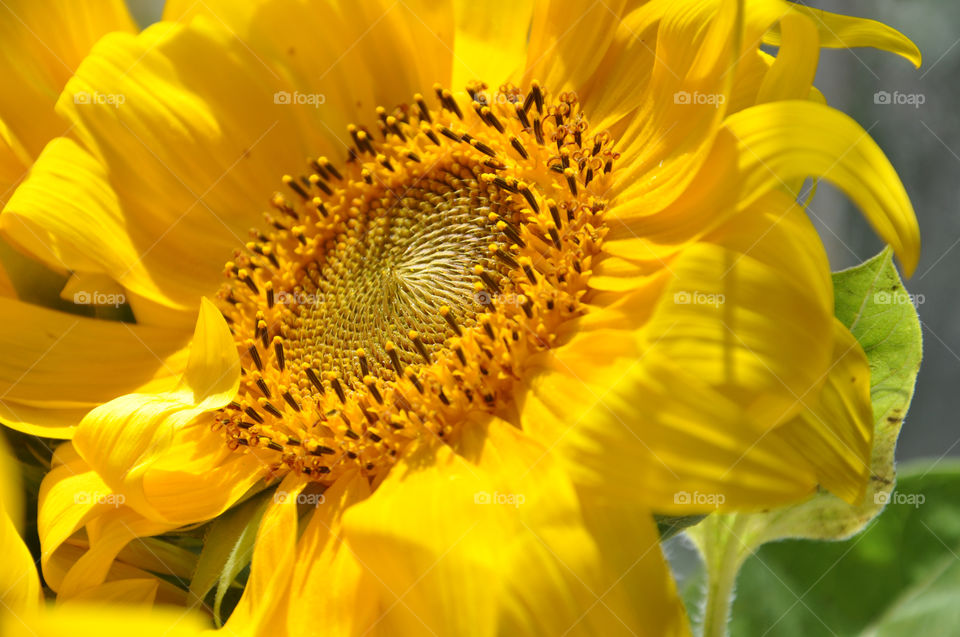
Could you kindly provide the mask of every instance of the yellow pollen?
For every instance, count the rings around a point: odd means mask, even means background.
[[[235,337],[243,369],[238,397],[216,415],[216,423],[231,450],[262,455],[278,476],[291,470],[328,485],[346,472],[358,470],[373,480],[384,473],[410,443],[426,435],[454,441],[471,412],[510,415],[520,366],[530,356],[553,346],[561,324],[582,315],[590,268],[604,236],[604,198],[616,154],[610,134],[592,134],[572,92],[552,97],[535,81],[526,94],[509,84],[490,94],[482,83],[472,82],[465,98],[437,84],[433,89],[438,106],[432,109],[422,94],[393,109],[377,107],[374,132],[352,123],[346,130],[353,142],[346,165],[338,167],[326,157],[308,160],[309,175],[281,177],[287,193],[272,196],[265,230],[253,230],[250,242],[224,267],[227,279],[219,294],[221,309]]]

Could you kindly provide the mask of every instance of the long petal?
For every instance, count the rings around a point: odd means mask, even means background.
[[[741,184],[740,202],[747,204],[771,189],[781,187],[799,178],[821,177],[830,181],[850,196],[882,239],[893,247],[908,276],[914,271],[920,252],[920,236],[917,221],[908,196],[895,170],[878,146],[858,124],[845,114],[820,104],[803,101],[787,101],[760,105],[733,115],[724,124],[724,130],[736,140]]]
[[[213,304],[204,299],[191,347],[189,360],[177,389],[157,394],[134,394],[118,398],[92,411],[81,424],[73,441],[78,452],[115,492],[125,496],[126,504],[144,516],[157,521],[191,523],[212,518],[233,504],[268,469],[255,455],[230,451],[219,434],[211,430],[211,422],[201,416],[227,404],[235,395],[239,382],[239,361],[233,339],[223,318]]]

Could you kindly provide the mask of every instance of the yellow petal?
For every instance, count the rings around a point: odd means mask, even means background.
[[[724,115],[734,76],[729,70],[740,55],[743,17],[739,3],[733,0],[724,0],[714,3],[686,3],[668,11],[658,30],[655,64],[644,94],[644,100],[631,115],[625,130],[617,136],[621,141],[618,177],[614,192],[622,198],[644,201],[646,210],[658,210],[675,199],[689,184],[707,155],[714,135]]]
[[[26,621],[0,611],[0,632],[7,637],[61,637],[66,634],[75,637],[119,637],[132,634],[142,637],[196,637],[210,627],[200,613],[192,610],[159,607],[148,611],[142,608],[100,604],[78,604],[49,609]]]
[[[848,329],[838,321],[834,321],[835,341],[833,359],[827,380],[819,394],[802,397],[805,409],[798,417],[786,423],[774,432],[794,446],[817,468],[818,478],[822,486],[853,504],[859,504],[864,496],[870,473],[870,461],[874,427],[870,391],[870,366],[864,351]]]
[[[725,131],[734,138],[739,149],[738,163],[742,181],[740,200],[746,205],[767,191],[803,177],[823,177],[844,191],[860,208],[880,237],[894,248],[908,277],[914,271],[920,252],[920,236],[915,214],[898,175],[878,146],[856,122],[841,112],[819,104],[803,101],[787,101],[760,105],[732,115],[724,124]]]
[[[96,273],[115,272],[120,281],[143,293],[152,293],[155,289],[143,267],[134,265],[141,251],[132,245],[124,227],[125,223],[116,195],[108,183],[105,168],[74,141],[66,138],[56,138],[46,147],[31,172],[31,177],[14,193],[0,217],[0,227],[9,239],[57,271],[83,271]]]
[[[462,90],[468,81],[477,80],[485,82],[492,89],[498,88],[521,68],[525,58],[530,21],[535,3],[531,0],[501,0],[479,3],[469,0],[455,0],[454,5],[456,28],[454,40],[452,86],[453,90]]]
[[[780,19],[780,27],[782,39],[779,51],[763,80],[757,96],[757,103],[791,99],[806,99],[809,95],[818,64],[820,40],[816,26],[809,18],[798,12],[789,12]]]
[[[251,573],[237,606],[224,627],[227,633],[257,634],[268,626],[282,625],[284,609],[282,605],[290,600],[290,582],[296,556],[298,532],[298,497],[308,483],[296,474],[289,474],[278,487],[273,502],[268,506],[262,518],[258,529],[251,566]]]
[[[198,297],[214,293],[221,281],[223,265],[247,238],[250,227],[263,223],[262,210],[285,172],[297,174],[309,154],[338,150],[326,128],[317,121],[322,112],[308,104],[278,104],[274,94],[293,88],[231,34],[209,25],[186,26],[160,23],[138,35],[110,34],[97,44],[65,87],[56,109],[74,125],[73,133],[83,148],[59,142],[42,155],[22,188],[26,190],[14,212],[45,232],[37,242],[68,253],[56,255],[71,263],[85,255],[88,263],[77,262],[78,269],[99,268],[136,293],[172,308],[195,312]],[[76,160],[81,169],[66,170]],[[28,241],[23,232],[17,241]]]
[[[316,508],[299,541],[291,582],[291,594],[287,611],[287,626],[291,635],[308,634],[319,618],[329,635],[348,635],[361,633],[373,625],[381,613],[376,596],[370,594],[372,582],[365,566],[359,562],[345,540],[342,529],[342,514],[346,509],[369,496],[370,488],[364,476],[343,477],[323,493],[323,502]]]
[[[0,39],[4,44],[0,53],[0,74],[4,79],[4,89],[0,95],[0,117],[20,141],[29,157],[36,157],[47,141],[65,132],[70,126],[55,116],[53,106],[62,88],[93,45],[103,35],[112,31],[135,32],[136,28],[122,0],[105,0],[94,3],[53,0],[6,0],[0,7]]]
[[[81,424],[73,440],[78,452],[115,493],[124,495],[127,505],[151,520],[184,524],[209,519],[233,504],[267,469],[254,455],[230,452],[219,434],[211,430],[211,422],[200,417],[205,413],[226,405],[236,393],[239,383],[239,360],[232,336],[222,316],[211,302],[204,299],[190,351],[190,357],[177,389],[155,394],[132,394],[118,398],[92,411]]]
[[[744,409],[653,349],[642,351],[618,333],[597,331],[532,361],[521,416],[524,429],[563,460],[575,483],[599,501],[607,503],[628,502],[660,512],[677,514],[723,510],[755,510],[799,500],[813,493],[818,483],[813,470],[794,448],[754,424]],[[607,355],[608,350],[619,350],[617,354]]]
[[[431,91],[435,82],[450,85],[455,33],[454,3],[419,0],[396,2],[388,0],[359,0],[348,3],[295,0],[258,0],[240,3],[224,0],[195,3],[185,0],[174,0],[165,4],[165,20],[194,20],[193,25],[204,24],[229,31],[231,39],[243,42],[257,57],[251,62],[268,68],[279,77],[289,79],[294,90],[309,94],[321,93],[327,98],[324,107],[307,119],[311,127],[323,130],[328,126],[346,141],[345,128],[355,113],[361,113],[360,120],[373,126],[372,110],[377,104],[388,108],[411,99],[414,93]],[[340,145],[332,148],[339,157],[345,153]],[[450,86],[452,90],[463,91],[463,86]],[[315,148],[310,153],[324,153]]]
[[[819,31],[822,46],[832,48],[872,47],[898,54],[911,62],[918,68],[921,63],[921,53],[912,41],[892,27],[876,21],[863,18],[847,16],[790,3],[789,10],[813,19]],[[765,39],[769,44],[777,45],[781,44],[781,33],[773,29]]]
[[[86,412],[102,403],[131,391],[153,391],[172,387],[186,359],[183,348],[189,336],[187,332],[98,320],[52,311],[11,299],[0,298],[0,313],[4,318],[4,329],[0,335],[4,355],[0,360],[0,417],[6,425],[24,432],[47,437],[69,437]]]
[[[446,447],[420,449],[399,465],[370,498],[347,510],[343,524],[345,538],[360,562],[372,572],[385,610],[377,628],[384,634],[415,634],[427,629],[438,634],[478,635],[615,634],[676,635],[687,631],[649,519],[635,509],[629,535],[610,516],[598,515],[587,524],[574,490],[547,449],[531,441],[505,422],[472,423],[461,445],[462,458]],[[647,580],[651,598],[630,598],[629,589],[637,582],[623,575],[632,567]],[[601,540],[618,544],[600,546]]]
[[[1,434],[0,436],[0,545],[4,552],[4,567],[0,571],[0,610],[1,617],[4,609],[14,614],[28,614],[33,612],[42,600],[40,584],[37,567],[29,550],[21,538],[18,529],[23,516],[19,469]]]
[[[649,322],[639,331],[645,344],[743,407],[759,425],[768,428],[785,421],[801,410],[799,397],[816,390],[824,382],[832,353],[833,293],[826,256],[818,236],[802,209],[792,199],[775,191],[698,242],[686,247],[669,266],[671,277]]]

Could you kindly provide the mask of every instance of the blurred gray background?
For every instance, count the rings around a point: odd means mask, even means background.
[[[916,274],[907,283],[908,291],[924,300],[918,307],[923,327],[925,355],[914,400],[901,435],[898,458],[960,456],[960,429],[957,425],[960,408],[960,323],[954,318],[960,309],[958,294],[960,274],[960,119],[957,114],[960,98],[960,3],[955,0],[823,0],[805,4],[843,14],[867,17],[887,23],[912,38],[924,55],[924,64],[919,70],[897,56],[869,49],[823,50],[816,84],[831,104],[849,114],[872,134],[899,172],[918,214],[924,249]],[[827,184],[821,184],[811,205],[812,216],[825,243],[834,270],[853,266],[882,250],[882,244],[844,196]],[[160,18],[164,0],[127,0],[140,24],[148,24]],[[875,104],[874,94],[879,91],[924,96],[924,103],[918,107],[908,104]]]

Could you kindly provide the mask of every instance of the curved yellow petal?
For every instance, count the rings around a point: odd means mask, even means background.
[[[231,452],[203,414],[227,404],[236,393],[239,383],[239,360],[232,336],[222,316],[211,302],[204,299],[190,351],[190,357],[177,389],[157,394],[132,394],[118,398],[90,412],[78,429],[73,442],[77,451],[115,493],[124,495],[127,505],[145,517],[157,521],[185,524],[212,518],[231,505],[264,474],[267,468],[255,455]]]
[[[577,90],[587,82],[596,66],[600,63],[615,34],[617,25],[626,4],[625,0],[618,0],[599,3],[588,0],[563,0],[537,3],[532,17],[523,78],[525,85],[536,79],[555,93],[570,90]]]
[[[804,398],[804,411],[798,416],[777,429],[774,434],[786,440],[795,447],[816,467],[819,481],[824,488],[853,504],[859,504],[863,499],[870,474],[870,461],[874,428],[870,391],[870,366],[864,351],[849,330],[835,319],[833,360],[825,383],[819,394]]]
[[[657,31],[655,62],[641,103],[630,116],[624,130],[618,136],[621,155],[614,192],[620,200],[643,201],[646,211],[660,210],[674,200],[690,183],[708,154],[712,140],[726,111],[734,76],[735,61],[741,56],[744,16],[741,3],[734,0],[721,0],[707,3],[683,3],[666,11]]]
[[[4,567],[0,571],[0,619],[4,610],[16,615],[32,613],[42,600],[42,596],[37,567],[29,550],[21,538],[18,530],[23,514],[23,504],[20,489],[20,474],[15,460],[11,454],[1,433],[0,435],[0,545],[4,552]]]
[[[300,475],[289,474],[278,487],[273,502],[268,506],[260,522],[255,543],[250,575],[241,598],[224,628],[228,633],[259,634],[266,626],[283,624],[283,603],[290,601],[291,576],[296,558],[298,531],[298,499],[307,483]]]
[[[501,0],[480,3],[470,0],[454,0],[455,27],[453,55],[452,90],[462,90],[469,81],[478,80],[486,83],[494,90],[520,71],[525,58],[530,22],[536,4],[531,0]]]
[[[369,496],[371,487],[363,476],[357,475],[340,479],[323,493],[323,502],[317,507],[299,540],[296,559],[291,576],[291,594],[286,612],[286,624],[291,635],[308,634],[319,617],[329,635],[348,635],[360,633],[374,624],[381,611],[376,597],[370,594],[371,576],[347,544],[342,530],[342,515],[345,510]]]
[[[897,54],[919,67],[922,60],[920,51],[911,40],[892,27],[870,19],[841,15],[792,3],[785,3],[791,11],[811,18],[817,26],[822,46],[832,48],[872,47]],[[775,29],[769,32],[765,38],[766,43],[780,46],[782,33]]]
[[[255,63],[290,81],[295,89],[307,94],[322,93],[326,99],[324,106],[311,120],[311,125],[322,130],[328,125],[337,135],[345,135],[345,125],[350,122],[354,113],[371,112],[376,104],[388,108],[411,99],[414,93],[428,94],[435,82],[450,85],[455,51],[455,8],[452,2],[434,2],[430,0],[359,0],[349,3],[300,0],[258,0],[240,3],[222,0],[194,3],[187,0],[173,0],[165,5],[164,20],[189,21],[227,30],[233,39],[243,43],[257,58]],[[343,155],[345,148],[335,147],[336,154]],[[463,90],[464,86],[450,86],[452,90]]]
[[[123,0],[103,0],[95,3],[64,0],[6,0],[0,7],[0,40],[5,44],[0,51],[0,74],[4,79],[4,89],[0,94],[0,117],[16,136],[29,157],[36,157],[49,140],[67,131],[70,126],[55,115],[53,107],[61,90],[95,42],[106,33],[114,31],[135,32],[136,28]],[[6,198],[0,193],[0,201]]]
[[[914,271],[920,252],[919,227],[907,194],[895,170],[878,146],[856,122],[845,114],[820,104],[806,101],[787,101],[759,105],[733,115],[724,122],[724,131],[735,139],[739,152],[738,162],[741,175],[741,202],[748,204],[767,191],[803,177],[821,177],[835,184],[857,204],[880,237],[894,248],[908,277]]]
[[[803,408],[799,398],[819,389],[826,376],[832,353],[833,294],[827,259],[818,235],[799,205],[783,194],[775,191],[697,242],[686,247],[668,266],[671,275],[651,319],[638,332],[644,343],[741,406],[762,426],[768,428],[788,420]]]
[[[683,369],[654,348],[645,350],[629,340],[629,332],[614,333],[597,331],[532,361],[521,414],[523,428],[562,459],[575,483],[598,501],[608,503],[626,502],[663,513],[689,514],[723,510],[757,510],[802,499],[815,492],[817,481],[814,471],[796,449],[759,426],[742,407]]]
[[[0,334],[0,343],[5,354],[0,360],[0,417],[6,425],[21,431],[46,437],[69,438],[80,421],[89,410],[120,395],[135,391],[155,391],[171,387],[186,360],[183,348],[190,334],[178,329],[166,329],[99,320],[53,311],[11,299],[0,298],[0,313],[4,318],[5,329]]]
[[[371,497],[346,511],[342,531],[358,559],[372,574],[384,610],[376,627],[382,634],[409,634],[423,631],[424,626],[439,634],[484,635],[604,634],[685,635],[688,631],[661,556],[651,520],[640,511],[631,512],[634,525],[621,526],[623,519],[599,509],[588,524],[575,491],[548,450],[499,420],[475,424],[460,444],[460,457],[447,447],[423,447],[397,466]],[[633,576],[646,578],[648,597],[632,597],[637,580]],[[405,524],[395,524],[402,514]]]
[[[816,25],[808,18],[799,12],[789,12],[781,18],[779,23],[782,37],[779,51],[764,78],[757,95],[757,103],[791,99],[808,99],[818,65],[820,41]]]
[[[139,294],[172,308],[195,312],[198,297],[213,294],[221,281],[223,264],[248,240],[250,227],[264,223],[262,212],[284,173],[298,173],[308,155],[340,152],[327,128],[318,121],[328,113],[311,105],[277,103],[276,93],[293,90],[291,83],[267,67],[243,43],[221,28],[202,24],[182,25],[159,23],[139,35],[111,34],[99,41],[66,86],[56,109],[73,124],[72,134],[80,143],[58,142],[42,156],[24,184],[14,212],[43,229],[36,250],[52,244],[54,251],[75,250],[58,256],[81,269],[98,268]],[[66,169],[76,161],[81,167],[72,174]],[[28,241],[27,232],[19,232],[18,241]]]

